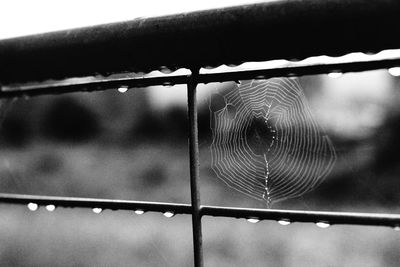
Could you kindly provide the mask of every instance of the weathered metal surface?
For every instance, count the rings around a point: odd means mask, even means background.
[[[172,70],[183,67],[189,68],[227,64],[237,64],[250,61],[263,61],[275,59],[302,59],[310,56],[319,55],[339,56],[351,52],[376,52],[385,49],[400,47],[400,37],[396,29],[400,22],[400,0],[286,0],[284,1],[272,1],[263,3],[160,17],[138,19],[130,21],[4,40],[0,41],[0,83],[7,84],[15,82],[38,81],[71,77],[81,77],[98,73],[107,74],[128,71],[148,71],[167,68]]]

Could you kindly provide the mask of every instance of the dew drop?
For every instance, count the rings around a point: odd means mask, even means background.
[[[31,202],[30,204],[29,202],[27,206],[30,211],[36,211],[38,208],[39,207],[38,204],[34,203]]]
[[[322,228],[326,228],[330,227],[330,224],[328,222],[324,222],[320,221],[322,222],[318,222],[317,221],[316,226]]]
[[[400,231],[400,225],[395,225],[393,229],[396,231]]]
[[[140,215],[144,214],[144,211],[139,209],[134,211],[136,213],[134,214]]]
[[[333,78],[338,78],[342,76],[344,74],[340,72],[332,72],[328,74],[328,77]]]
[[[285,226],[290,224],[292,223],[288,220],[286,219],[280,219],[282,220],[278,220],[278,223],[281,225]]]
[[[164,74],[169,74],[173,72],[173,71],[166,66],[161,66],[159,70]]]
[[[128,87],[126,86],[122,86],[117,89],[119,91],[117,92],[124,93],[128,91]]]
[[[260,220],[257,218],[248,218],[247,221],[251,223],[255,223],[254,224],[259,222]]]
[[[49,204],[51,205],[48,205],[45,207],[47,211],[50,211],[51,212],[55,210],[56,209],[55,205]]]
[[[173,85],[173,83],[171,82],[166,81],[168,82],[163,82],[162,85],[168,87],[172,87]]]
[[[173,212],[167,211],[168,212],[164,212],[163,215],[168,218],[170,218],[174,216],[175,214]]]
[[[92,211],[97,214],[101,213],[102,212],[102,208],[93,208]]]
[[[388,70],[389,74],[395,77],[400,76],[400,67],[392,67],[394,68],[389,68]]]

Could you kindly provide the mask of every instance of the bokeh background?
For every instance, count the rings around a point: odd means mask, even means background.
[[[56,96],[45,96],[1,102],[2,126],[0,132],[0,192],[13,193],[190,203],[187,117],[186,110],[186,90],[184,86],[160,87],[132,89],[123,94],[115,90],[92,93],[78,93]],[[385,69],[354,74],[346,74],[334,79],[326,75],[298,77],[317,122],[332,139],[338,158],[333,171],[317,189],[301,197],[277,203],[272,208],[313,210],[399,213],[400,193],[400,141],[399,78],[391,76]],[[0,266],[193,266],[191,224],[191,217],[182,215],[168,218],[156,213],[137,215],[132,211],[105,211],[96,215],[89,209],[57,209],[50,213],[42,207],[34,213],[23,206],[0,204]],[[203,221],[205,260],[205,266],[398,266],[400,262],[400,233],[391,228],[375,227],[337,226],[321,229],[311,224],[294,224],[282,226],[273,221],[263,221],[253,225],[245,220],[205,217]],[[199,86],[199,122],[202,204],[241,207],[266,208],[263,203],[243,195],[228,187],[215,176],[210,165],[211,160],[210,147],[211,141],[209,98],[211,94],[234,87],[235,83],[213,83]]]

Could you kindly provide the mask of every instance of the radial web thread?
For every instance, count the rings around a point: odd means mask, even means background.
[[[234,89],[222,94],[216,94],[211,97],[210,103],[212,138],[211,150],[212,160],[212,169],[219,178],[231,187],[254,198],[264,201],[268,207],[279,201],[300,196],[312,190],[319,185],[330,172],[336,160],[335,150],[328,136],[322,132],[312,114],[302,89],[297,80],[285,78],[276,78],[268,80],[255,80],[242,82]]]

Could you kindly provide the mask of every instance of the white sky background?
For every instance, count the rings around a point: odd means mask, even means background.
[[[0,0],[0,39],[39,33],[106,23],[120,21],[131,20],[140,17],[150,17],[199,10],[257,2],[257,0],[195,0],[197,1],[183,0],[115,0],[111,1],[97,0],[25,0]]]

